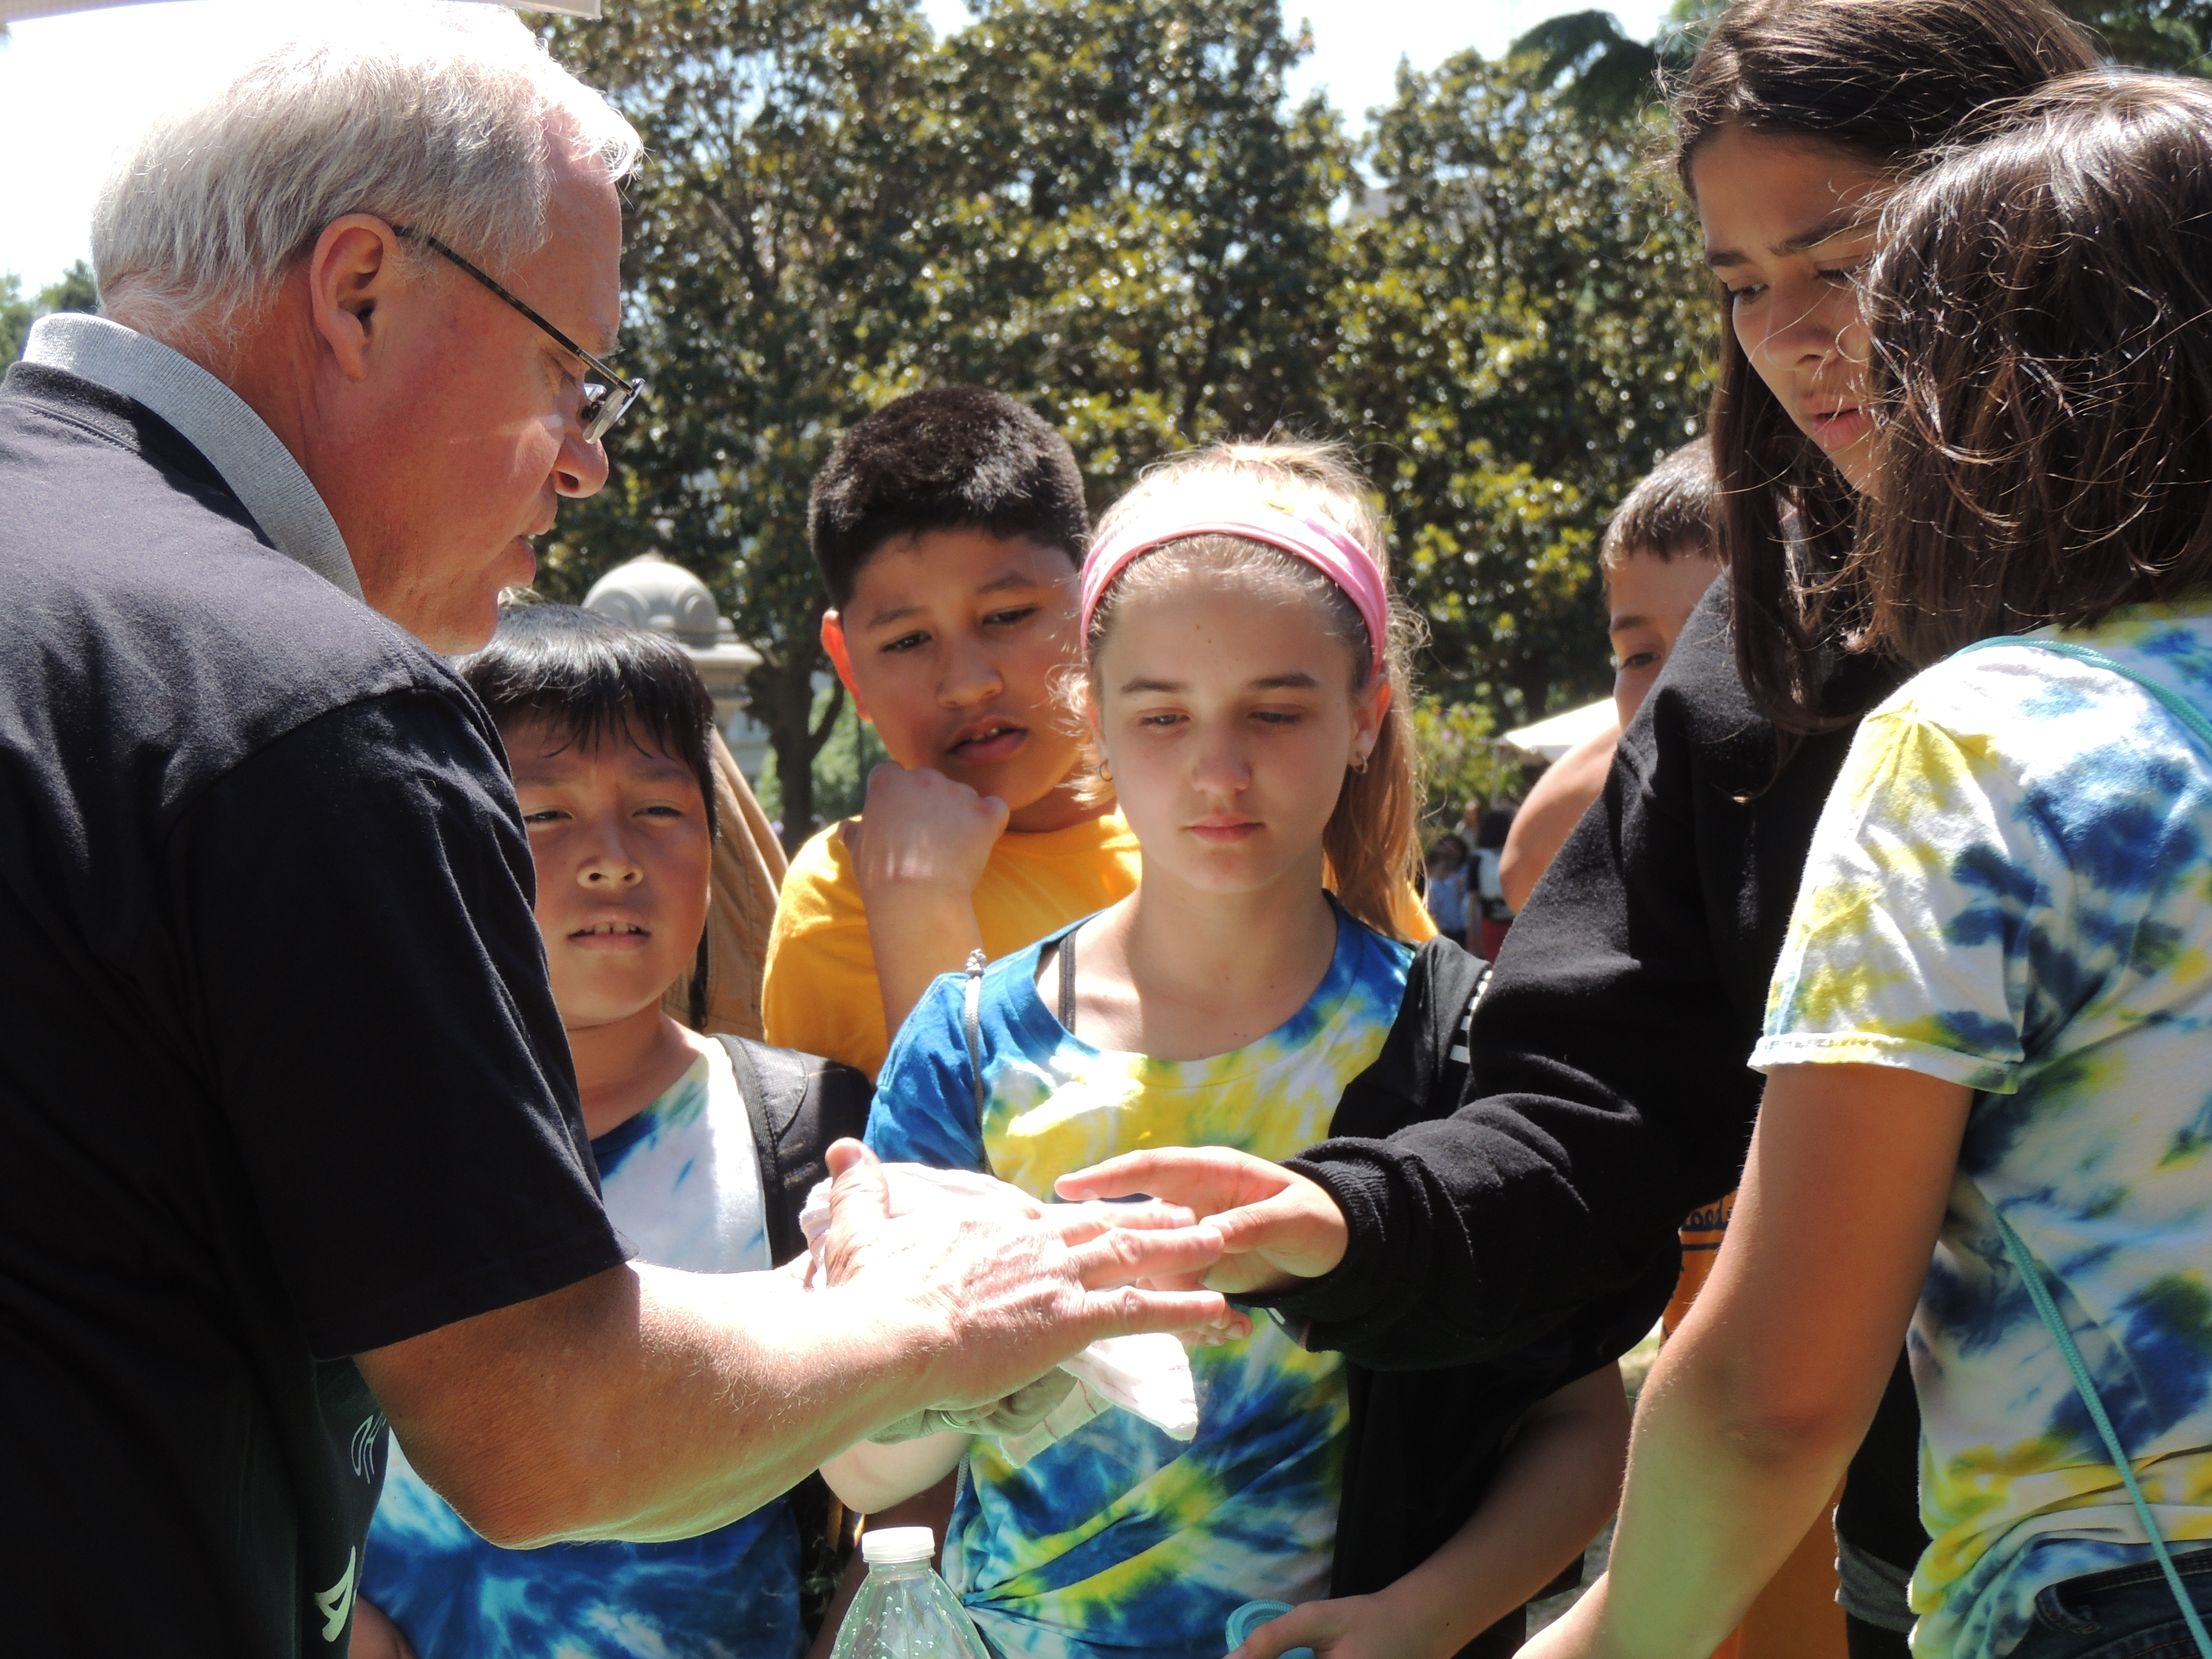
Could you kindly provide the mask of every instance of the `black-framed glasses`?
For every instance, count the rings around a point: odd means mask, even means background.
[[[582,386],[583,398],[578,413],[585,441],[595,441],[603,437],[646,390],[647,382],[629,379],[586,350],[488,274],[430,234],[393,224],[393,234],[427,246],[463,270],[554,339],[556,343],[605,379],[605,384],[586,380]]]

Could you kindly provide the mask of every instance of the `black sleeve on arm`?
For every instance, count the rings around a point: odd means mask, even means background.
[[[1848,732],[1808,741],[1776,779],[1772,730],[1751,708],[1738,684],[1726,635],[1725,582],[1715,585],[1622,744],[1603,795],[1573,832],[1514,926],[1475,1018],[1469,1096],[1457,1114],[1376,1140],[1331,1139],[1289,1164],[1328,1187],[1346,1215],[1351,1248],[1338,1270],[1279,1299],[1285,1316],[1308,1322],[1308,1341],[1378,1370],[1461,1363],[1506,1352],[1607,1302],[1648,1294],[1654,1278],[1676,1270],[1675,1231],[1687,1212],[1737,1183],[1762,1084],[1746,1066],[1815,820],[1848,742]]]
[[[532,860],[495,738],[459,696],[424,689],[347,705],[295,729],[233,768],[190,805],[167,846],[171,938],[210,1047],[205,1060],[233,1130],[279,1271],[310,1346],[320,1357],[358,1353],[562,1287],[622,1262],[627,1251],[605,1217],[532,908]]]

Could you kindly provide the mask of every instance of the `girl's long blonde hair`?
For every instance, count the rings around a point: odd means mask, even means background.
[[[1410,938],[1419,907],[1412,880],[1419,857],[1417,828],[1422,791],[1409,714],[1411,653],[1419,637],[1419,623],[1390,591],[1388,633],[1380,653],[1391,698],[1364,769],[1350,769],[1322,836],[1326,884],[1349,913],[1392,938]],[[1331,524],[1348,532],[1376,563],[1389,591],[1389,559],[1383,528],[1370,489],[1345,444],[1317,440],[1212,443],[1179,454],[1149,468],[1099,522],[1101,539],[1127,514],[1188,491],[1218,503],[1224,494],[1248,488],[1255,505]],[[1368,629],[1349,596],[1322,572],[1278,548],[1234,536],[1209,534],[1170,542],[1139,557],[1117,576],[1099,599],[1085,640],[1085,681],[1094,702],[1101,692],[1096,666],[1122,600],[1200,570],[1212,582],[1253,589],[1257,598],[1316,603],[1352,659],[1354,693],[1366,689],[1371,652]],[[1093,790],[1103,796],[1109,787],[1097,771],[1098,756],[1085,742]]]

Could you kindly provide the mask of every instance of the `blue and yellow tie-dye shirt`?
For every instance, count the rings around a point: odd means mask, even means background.
[[[396,1440],[365,1555],[362,1594],[398,1623],[423,1659],[797,1659],[807,1644],[799,1607],[799,1531],[788,1502],[778,1498],[740,1520],[693,1539],[658,1543],[589,1542],[515,1552],[485,1542],[410,1468]],[[715,1043],[650,1106],[592,1141],[608,1214],[647,1262],[696,1272],[755,1272],[772,1266],[750,1119],[726,1051]]]
[[[1347,1399],[1340,1358],[1307,1352],[1264,1317],[1247,1340],[1192,1354],[1200,1423],[1194,1441],[1180,1443],[1133,1415],[1112,1409],[1017,1469],[990,1440],[978,1439],[965,1466],[945,1553],[946,1575],[995,1652],[1036,1659],[1220,1659],[1228,1614],[1250,1599],[1305,1601],[1327,1595],[1340,1493]],[[1071,1036],[1035,992],[1040,955],[1059,935],[993,965],[982,978],[979,1034],[987,1092],[979,1123],[963,1030],[963,981],[941,978],[903,1025],[880,1079],[867,1139],[883,1158],[989,1172],[1048,1200],[1056,1177],[1123,1152],[1163,1146],[1226,1146],[1280,1160],[1325,1138],[1345,1086],[1377,1057],[1402,1000],[1412,952],[1340,913],[1337,947],[1324,980],[1293,1018],[1250,1045],[1202,1061],[1177,1062],[1101,1050]]]
[[[1820,823],[1753,1064],[1864,1063],[1898,1066],[1976,1089],[1953,1193],[1909,1340],[1923,1417],[1923,1514],[1933,1540],[1911,1583],[1917,1655],[1993,1659],[2022,1638],[2043,1585],[2149,1558],[2139,1522],[1990,1221],[1997,1208],[2058,1283],[2057,1299],[2169,1540],[2212,1541],[2212,757],[2153,696],[2123,676],[2031,646],[1994,646],[1954,658],[1917,677],[1865,720]],[[2212,606],[2130,609],[2094,631],[2069,635],[2212,713]]]

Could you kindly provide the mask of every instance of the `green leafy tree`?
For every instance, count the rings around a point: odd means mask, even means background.
[[[1142,464],[1197,440],[1316,424],[1328,407],[1314,371],[1327,356],[1340,234],[1330,216],[1351,181],[1349,146],[1322,99],[1286,108],[1285,78],[1310,45],[1285,34],[1275,0],[988,0],[971,27],[946,40],[934,63],[937,157],[951,185],[939,205],[930,280],[939,331],[915,342],[917,378],[979,380],[1028,398],[1060,423],[1084,466],[1095,507],[1119,493]]]
[[[2097,33],[2115,63],[2204,75],[2212,70],[2212,0],[2061,0],[2066,9]]]
[[[770,732],[787,840],[804,836],[817,816],[814,763],[837,726],[842,693],[815,708],[822,592],[804,538],[807,486],[840,432],[872,407],[919,385],[974,379],[1031,398],[1069,434],[1100,503],[1144,462],[1197,437],[1320,418],[1327,401],[1316,385],[1337,243],[1329,210],[1348,173],[1346,145],[1322,102],[1285,112],[1282,79],[1305,46],[1283,36],[1274,0],[1000,0],[940,44],[911,7],[806,0],[663,2],[587,27],[553,26],[556,49],[588,80],[607,88],[646,136],[653,157],[631,197],[625,276],[629,358],[653,384],[650,412],[617,432],[610,489],[569,512],[543,558],[542,588],[573,598],[611,562],[651,546],[701,574],[765,659],[749,681],[753,713]]]
[[[616,433],[610,489],[570,511],[544,559],[543,587],[574,598],[610,564],[652,547],[701,574],[764,658],[747,684],[753,712],[770,732],[787,842],[794,846],[813,824],[812,767],[843,706],[840,690],[817,714],[812,678],[828,666],[817,639],[823,599],[805,540],[805,505],[811,480],[840,429],[882,396],[903,341],[926,327],[919,225],[928,208],[921,131],[930,36],[915,5],[866,0],[672,1],[623,7],[600,23],[553,25],[555,48],[586,81],[607,88],[644,135],[652,154],[629,204],[625,264],[627,359],[653,382],[647,408]]]
[[[0,362],[11,363],[19,359],[35,313],[33,302],[21,295],[20,277],[15,272],[0,272]]]
[[[1350,227],[1332,380],[1343,426],[1376,439],[1371,464],[1385,490],[1407,592],[1431,621],[1432,674],[1450,700],[1485,702],[1508,724],[1542,715],[1557,698],[1599,696],[1608,678],[1595,556],[1604,515],[1643,472],[1699,428],[1710,386],[1709,347],[1714,311],[1693,235],[1670,186],[1638,164],[1643,122],[1603,124],[1566,104],[1528,58],[1493,63],[1469,52],[1428,76],[1401,71],[1397,101],[1383,113],[1369,160],[1387,188],[1387,209]]]
[[[98,305],[97,284],[88,264],[79,258],[57,280],[27,298],[21,294],[20,279],[14,272],[0,273],[0,366],[20,359],[32,325],[39,317],[62,312],[97,312]]]

